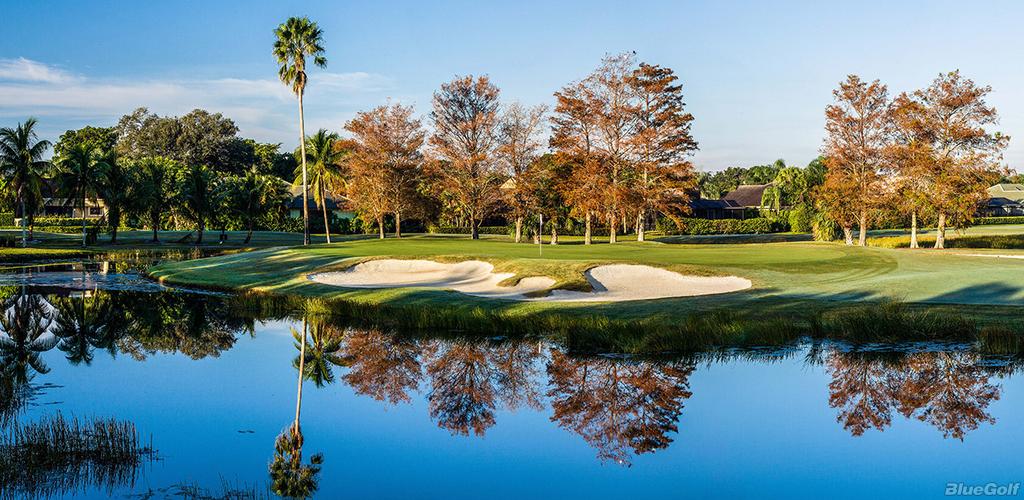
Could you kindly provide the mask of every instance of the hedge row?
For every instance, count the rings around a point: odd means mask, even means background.
[[[974,225],[990,225],[1013,224],[1024,224],[1024,216],[1005,216],[1003,217],[978,217],[974,219]]]
[[[434,226],[432,225],[427,228],[428,233],[435,234],[472,234],[472,227],[442,226]],[[478,234],[506,235],[510,234],[510,228],[506,226],[482,226],[478,227]]]
[[[663,219],[658,221],[658,229],[666,234],[689,235],[747,234],[757,234],[785,232],[789,230],[789,221],[778,218],[760,217],[748,219],[713,219],[685,218],[679,219],[678,226],[674,221]]]

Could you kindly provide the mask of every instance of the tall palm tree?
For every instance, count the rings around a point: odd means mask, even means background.
[[[7,127],[0,129],[0,169],[8,185],[15,194],[21,213],[22,247],[27,246],[26,228],[27,208],[35,210],[35,206],[26,207],[26,200],[35,201],[34,206],[41,198],[41,188],[44,176],[50,168],[50,162],[43,157],[52,144],[45,140],[37,141],[34,129],[37,122],[33,117],[13,128]]]
[[[325,227],[327,244],[331,242],[328,217],[327,196],[327,190],[341,181],[341,173],[338,163],[345,153],[335,148],[339,138],[338,134],[329,132],[325,129],[319,129],[315,134],[306,140],[306,163],[309,163],[307,175],[309,186],[313,192],[314,202],[322,209]],[[296,185],[300,180],[300,166],[296,171]]]
[[[57,162],[58,172],[56,178],[57,189],[63,196],[80,202],[82,230],[82,247],[86,246],[86,200],[91,199],[95,200],[109,169],[102,152],[93,143],[82,143],[72,146]]]
[[[173,190],[171,185],[177,164],[171,160],[158,157],[149,157],[141,160],[137,166],[139,178],[135,195],[136,201],[149,220],[153,233],[152,243],[159,243],[159,232],[163,215],[173,195]]]
[[[306,64],[306,56],[312,57],[316,66],[325,67],[327,63],[324,53],[322,32],[318,25],[305,17],[291,17],[274,31],[276,38],[273,48],[273,54],[280,66],[279,75],[282,82],[290,87],[298,98],[300,143],[300,156],[302,172],[304,234],[304,245],[310,244],[309,228],[305,141],[303,99],[304,91],[307,83]]]
[[[201,245],[207,222],[216,206],[214,188],[215,180],[212,171],[204,166],[192,166],[180,173],[176,192],[178,208],[186,218],[197,224],[197,233],[196,246]]]

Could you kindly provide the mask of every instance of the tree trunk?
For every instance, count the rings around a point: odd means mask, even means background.
[[[395,211],[395,224],[396,222],[395,234],[396,238],[401,238],[401,211]]]
[[[23,248],[28,246],[27,245],[26,229],[27,223],[27,215],[23,196],[20,200],[21,212],[21,221],[22,245]]]
[[[858,246],[866,246],[867,215],[866,210],[862,210],[860,214],[859,222]]]
[[[323,213],[325,226],[326,237],[326,241],[329,245],[331,242],[330,231],[328,219],[328,211],[326,201],[326,193],[325,189],[321,191],[321,197]]]
[[[617,242],[617,232],[618,216],[613,214],[610,218],[610,228],[609,243],[613,244]]]
[[[844,235],[845,243],[848,246],[852,246],[853,244],[852,228],[849,226],[844,226],[842,227]]]
[[[160,225],[160,217],[158,211],[150,214],[153,233],[152,243],[159,243],[158,233]]]
[[[637,241],[641,242],[645,241],[644,213],[642,210],[637,214],[636,227]]]
[[[939,213],[938,218],[936,234],[936,239],[935,243],[934,248],[939,249],[944,249],[945,247],[944,243],[945,239],[946,223],[946,215],[943,213]]]
[[[254,222],[252,218],[250,216],[250,219],[248,223],[248,230],[247,235],[243,243],[244,244],[249,244],[254,230]]]
[[[524,217],[520,216],[515,219],[515,243],[520,243],[522,240],[522,232],[523,218]]]
[[[108,211],[110,226],[111,224],[111,244],[116,244],[117,239],[118,227],[120,223],[120,214],[119,210],[111,209]]]
[[[297,394],[295,418],[295,426],[296,432],[299,428],[302,396],[302,388],[304,376],[304,358],[306,342],[307,326],[307,321],[304,317],[302,331],[301,335],[299,364],[298,371],[299,371],[298,378]]]
[[[474,215],[471,222],[471,239],[475,240],[479,240],[479,222]]]
[[[558,243],[558,235],[557,228],[556,224],[553,223],[554,219],[552,219],[551,230],[551,235],[550,244],[553,245],[557,245]]]
[[[385,234],[383,224],[383,217],[378,217],[377,219],[379,231],[379,239],[385,239]]]
[[[300,136],[300,151],[302,178],[302,198],[303,210],[304,236],[303,245],[310,245],[309,217],[308,212],[307,164],[306,159],[304,125],[303,96],[304,90],[300,89],[298,96],[299,108]]]
[[[85,204],[86,202],[84,194],[81,200],[81,208],[82,238],[82,247],[86,247],[86,211]]]
[[[915,209],[912,213],[912,222],[911,231],[910,248],[914,249],[919,248],[918,239],[918,229],[917,212]]]
[[[587,211],[585,217],[585,226],[584,245],[592,245],[592,215],[590,211]]]
[[[197,238],[196,242],[196,246],[200,246],[202,244],[203,236],[205,228],[205,222],[201,221],[198,226]]]

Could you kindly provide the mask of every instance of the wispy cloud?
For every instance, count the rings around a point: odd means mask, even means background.
[[[51,83],[65,83],[75,81],[78,77],[57,67],[20,57],[16,59],[0,59],[0,81],[38,82]]]
[[[143,106],[158,114],[182,114],[199,107],[222,113],[236,121],[242,133],[263,140],[292,142],[295,98],[290,89],[275,78],[257,79],[228,78],[210,79],[131,79],[95,78],[68,72],[58,67],[23,58],[13,59],[0,59],[0,117],[39,116],[44,130],[55,132],[89,123],[113,123],[122,115]],[[318,72],[311,75],[307,91],[307,118],[313,122],[323,122],[320,118],[349,117],[361,109],[367,109],[384,101],[389,93],[396,89],[395,82],[389,77],[365,72],[337,73]],[[330,128],[341,129],[340,122],[331,124]]]

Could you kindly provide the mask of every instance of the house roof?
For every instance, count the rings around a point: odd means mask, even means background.
[[[731,207],[739,208],[742,207],[761,207],[763,195],[765,190],[771,184],[761,184],[757,185],[742,185],[731,191],[721,198],[725,202]]]
[[[989,196],[994,199],[997,198],[1003,198],[1019,202],[1024,200],[1024,185],[1020,184],[1006,183],[1000,183],[1002,184],[997,184],[987,189]]]

